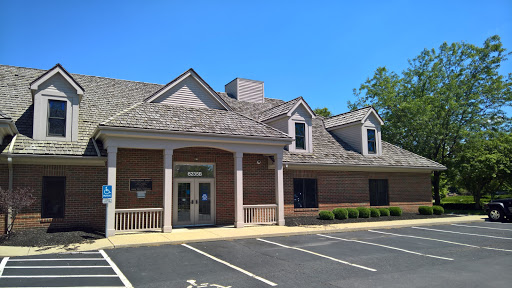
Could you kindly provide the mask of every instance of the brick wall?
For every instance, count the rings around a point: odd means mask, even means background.
[[[16,220],[14,229],[35,228],[35,227],[46,228],[56,228],[85,227],[103,230],[105,221],[105,207],[102,203],[101,196],[101,186],[105,184],[107,180],[107,171],[105,167],[71,166],[41,165],[14,165],[13,187],[31,187],[34,191],[35,203],[20,213]],[[65,214],[64,218],[41,218],[41,208],[42,186],[43,176],[66,176]]]
[[[295,216],[306,215],[316,215],[319,210],[331,210],[338,207],[347,207],[370,206],[369,185],[369,179],[388,179],[389,198],[390,206],[400,206],[405,212],[417,212],[418,206],[425,205],[432,205],[430,174],[426,173],[388,173],[366,172],[330,171],[315,171],[289,170],[284,170],[285,215]],[[295,209],[293,197],[293,178],[312,178],[317,179],[319,209]]]

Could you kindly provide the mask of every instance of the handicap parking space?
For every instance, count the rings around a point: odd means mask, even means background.
[[[39,255],[19,257],[6,257],[2,258],[0,266],[0,287],[78,287],[82,286],[91,287],[132,287],[130,283],[119,270],[104,251],[100,251]]]

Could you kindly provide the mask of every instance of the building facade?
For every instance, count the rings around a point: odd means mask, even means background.
[[[69,73],[59,64],[48,70],[44,70],[0,65],[0,188],[31,187],[34,191],[35,203],[21,214],[16,221],[17,228],[43,227],[47,228],[86,227],[105,231],[107,237],[122,231],[141,231],[154,230],[169,232],[175,227],[210,225],[248,225],[268,223],[284,225],[286,216],[317,214],[319,210],[353,206],[400,206],[405,210],[416,210],[419,205],[431,205],[430,173],[434,170],[445,170],[444,166],[381,140],[381,128],[385,124],[373,108],[369,107],[327,118],[316,115],[302,97],[287,101],[264,97],[264,82],[237,78],[227,84],[224,92],[215,92],[192,68],[165,85],[161,85]],[[102,185],[112,185],[112,203],[102,204]],[[0,215],[0,221],[5,226],[9,220],[8,215]]]

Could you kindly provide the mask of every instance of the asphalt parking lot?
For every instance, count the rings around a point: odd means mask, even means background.
[[[172,245],[106,250],[104,254],[72,254],[72,257],[84,258],[89,257],[104,258],[93,260],[63,260],[57,261],[45,260],[46,264],[26,260],[32,258],[71,258],[65,254],[9,258],[0,268],[0,287],[54,287],[58,286],[135,287],[360,287],[508,287],[512,281],[512,223],[475,223],[429,226],[296,236],[194,243],[186,245]],[[12,268],[25,265],[48,266],[87,266],[83,268]],[[89,278],[81,275],[99,275]],[[63,274],[62,278],[52,277]],[[95,268],[88,266],[102,266]]]

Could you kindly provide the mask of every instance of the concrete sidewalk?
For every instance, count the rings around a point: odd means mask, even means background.
[[[285,226],[255,226],[238,229],[231,227],[184,228],[174,229],[172,233],[160,233],[156,232],[148,233],[137,233],[117,235],[109,238],[101,239],[96,240],[90,243],[39,247],[30,247],[0,246],[0,256],[21,256],[85,251],[103,249],[171,244],[177,244],[208,241],[229,240],[249,238],[301,235],[308,234],[342,232],[375,229],[381,229],[428,225],[459,223],[468,222],[484,222],[487,217],[484,215],[475,215],[473,216],[467,216],[425,219],[351,223],[334,224],[326,225],[304,226],[289,227]]]

